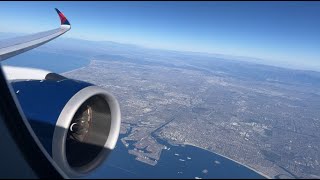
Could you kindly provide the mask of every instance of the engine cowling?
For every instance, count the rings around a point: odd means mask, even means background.
[[[44,80],[15,80],[11,82],[13,88],[19,101],[21,107],[25,115],[42,144],[53,159],[65,173],[71,177],[78,177],[87,175],[100,165],[115,147],[119,135],[121,118],[120,110],[118,102],[114,96],[102,88],[85,82],[69,79],[59,75],[51,73],[47,75]]]

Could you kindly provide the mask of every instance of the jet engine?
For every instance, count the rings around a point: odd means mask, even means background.
[[[33,80],[14,78],[12,80],[8,77],[19,101],[21,107],[32,128],[47,151],[62,170],[71,177],[78,177],[87,175],[100,165],[115,147],[119,135],[121,118],[119,104],[115,97],[104,89],[86,82],[70,79],[57,74],[45,72],[39,75],[45,77]],[[27,77],[26,69],[24,69],[24,73]],[[35,74],[35,71],[29,70]],[[6,75],[10,76],[10,72]]]

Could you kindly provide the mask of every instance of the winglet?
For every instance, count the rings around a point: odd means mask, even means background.
[[[70,27],[70,23],[69,22],[62,12],[60,12],[56,7],[55,9],[57,12],[59,16],[61,21],[61,25],[69,25]]]

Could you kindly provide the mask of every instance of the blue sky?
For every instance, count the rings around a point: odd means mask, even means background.
[[[0,16],[1,20],[0,28],[2,32],[25,32],[30,33],[54,28],[60,23],[53,8],[58,7],[68,18],[72,26],[72,30],[63,36],[91,40],[103,40],[135,44],[153,48],[215,53],[262,58],[267,62],[283,64],[309,69],[320,69],[320,2],[0,2],[1,6]]]

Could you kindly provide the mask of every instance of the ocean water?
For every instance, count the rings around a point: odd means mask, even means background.
[[[93,178],[157,178],[232,178],[266,179],[263,176],[235,162],[216,154],[197,147],[188,145],[182,146],[173,146],[158,138],[156,140],[167,147],[161,154],[161,157],[156,165],[154,166],[149,165],[136,160],[134,155],[128,153],[129,149],[133,149],[133,145],[129,145],[128,149],[123,144],[123,143],[119,140],[127,135],[121,135],[114,150],[109,156],[102,166],[97,169],[90,177]]]
[[[53,53],[49,52],[33,51],[29,51],[22,54],[20,54],[7,60],[1,63],[4,65],[18,66],[25,67],[37,68],[52,71],[50,72],[60,73],[69,71],[86,66],[90,63],[90,60],[88,59],[75,56]]]

